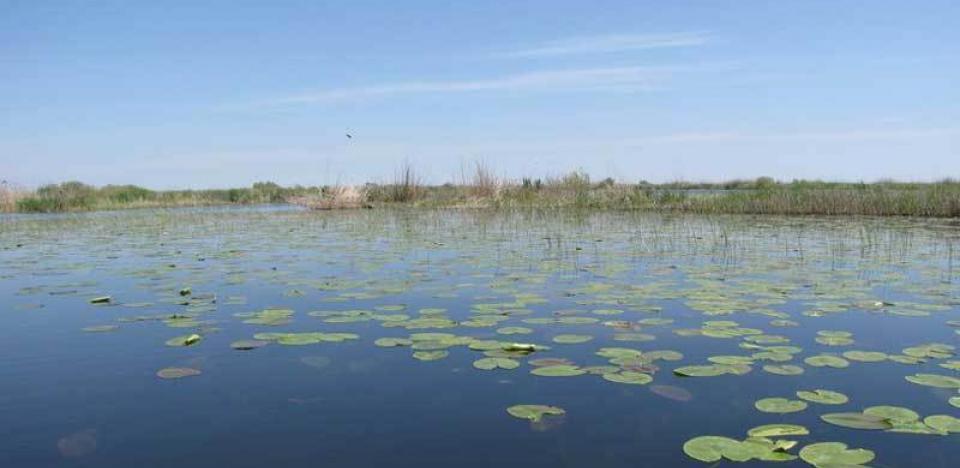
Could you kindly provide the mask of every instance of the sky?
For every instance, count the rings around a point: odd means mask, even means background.
[[[558,176],[573,169],[626,182],[712,181],[763,176],[839,180],[931,180],[960,175],[960,3],[955,0],[609,1],[396,1],[246,0],[88,1],[0,0],[0,178],[26,187],[74,179],[97,185],[130,183],[158,189],[245,186],[257,181],[307,185],[388,181],[408,161],[427,182],[457,181],[479,161],[506,178]]]

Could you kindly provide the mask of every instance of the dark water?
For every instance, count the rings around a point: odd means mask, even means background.
[[[875,451],[877,467],[953,467],[960,453],[960,435],[920,435],[850,429],[822,423],[819,415],[883,405],[905,406],[922,415],[960,415],[947,401],[958,391],[917,385],[903,378],[920,372],[960,377],[941,365],[959,357],[941,357],[914,364],[851,361],[846,369],[820,368],[803,363],[807,356],[856,350],[901,354],[903,348],[931,343],[956,345],[960,336],[948,322],[960,319],[960,275],[954,269],[960,232],[947,222],[914,220],[655,216],[631,214],[396,212],[313,213],[280,209],[210,209],[0,217],[0,467],[261,467],[265,466],[570,467],[709,466],[684,455],[683,442],[702,434],[744,439],[749,428],[774,422],[804,425],[811,435],[790,438],[803,445],[830,440]],[[681,378],[671,371],[721,355],[751,356],[747,337],[683,336],[712,320],[735,321],[738,327],[784,337],[783,345],[802,348],[789,363],[805,368],[799,376],[771,375],[757,359],[747,374]],[[443,360],[419,361],[409,347],[379,348],[373,340],[427,332],[550,346],[518,360],[518,369],[485,371],[471,365],[485,353],[457,344]],[[645,386],[615,383],[596,375],[545,377],[531,374],[530,359],[563,357],[581,366],[609,364],[594,352],[605,347],[679,351],[680,361],[657,361],[644,369],[654,380]],[[757,411],[753,402],[766,397],[796,398],[796,390],[826,389],[845,393],[851,402],[836,407],[812,403],[800,413],[774,414]],[[355,340],[293,346],[273,342],[258,350],[234,351],[229,344],[263,332],[344,332],[359,335]],[[385,327],[379,319],[336,324],[308,312],[361,310],[416,319],[426,307],[426,316],[447,318],[454,328]],[[561,406],[567,415],[535,424],[509,416],[505,410],[516,403]],[[293,309],[290,323],[275,326],[244,323],[250,313],[268,308]],[[853,344],[829,347],[814,340],[821,329],[852,332]],[[202,370],[199,376],[164,381],[154,374],[167,366]],[[525,322],[570,315],[597,319],[595,323],[571,324]],[[464,326],[492,306],[500,322],[486,326]],[[559,345],[550,341],[557,334],[591,335],[588,343]],[[670,399],[651,391],[654,386],[680,387],[691,398]],[[203,340],[189,347],[165,346],[167,339],[197,333]],[[193,318],[186,328],[175,328],[159,319],[176,314]],[[498,327],[529,327],[530,335],[502,335]],[[622,333],[652,334],[649,341],[617,341]],[[94,333],[83,327],[117,324],[116,331]],[[89,304],[92,297],[111,295],[110,305]],[[377,311],[383,305],[405,305],[405,310]],[[797,326],[775,326],[777,320],[791,319]],[[799,459],[776,466],[808,466]],[[650,326],[650,317],[673,320]]]

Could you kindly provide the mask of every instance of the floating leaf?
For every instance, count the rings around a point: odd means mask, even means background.
[[[561,408],[553,406],[541,405],[522,404],[512,406],[507,409],[508,414],[517,418],[529,420],[533,422],[540,422],[544,416],[561,416],[567,413],[565,410]]]
[[[584,343],[592,340],[594,338],[589,335],[582,335],[564,334],[555,336],[552,340],[553,342],[563,344],[575,344]]]
[[[482,358],[475,361],[474,360],[473,367],[483,370],[506,369],[516,369],[520,364],[515,360],[507,358],[497,358],[489,357],[487,358]]]
[[[770,413],[790,413],[802,411],[808,407],[807,403],[799,400],[790,400],[783,398],[765,398],[755,402],[755,407],[760,411]]]
[[[763,369],[767,372],[778,375],[790,376],[803,374],[804,372],[803,367],[794,365],[764,365]]]
[[[819,467],[828,467],[851,466],[862,465],[873,460],[875,456],[874,452],[864,449],[848,449],[847,444],[836,442],[825,442],[808,445],[802,448],[799,453],[801,459],[812,465]]]
[[[809,365],[816,367],[844,368],[849,366],[849,362],[846,360],[840,357],[832,355],[819,355],[806,358],[804,362]]]
[[[847,351],[842,354],[844,358],[854,361],[865,362],[880,362],[888,359],[888,354],[880,352],[856,351]]]
[[[200,370],[189,368],[183,368],[175,367],[173,368],[164,368],[156,372],[157,376],[163,379],[176,379],[200,375],[202,373]]]
[[[876,417],[887,419],[891,424],[896,425],[900,423],[907,423],[919,420],[921,415],[907,408],[892,406],[873,406],[863,410],[863,414]]]
[[[641,385],[649,383],[653,381],[653,377],[645,373],[629,371],[625,371],[617,373],[605,373],[601,376],[606,380],[619,383],[630,384],[636,384]]]
[[[423,361],[432,361],[442,359],[448,356],[450,352],[443,350],[439,350],[435,351],[417,351],[413,353],[413,358]]]
[[[739,445],[739,441],[725,437],[717,436],[700,436],[689,440],[683,445],[683,450],[685,454],[692,458],[702,462],[711,463],[721,460],[725,449]]]
[[[939,388],[953,388],[960,389],[960,378],[953,377],[936,374],[927,374],[919,373],[912,376],[906,376],[905,379],[915,384]]]
[[[190,346],[194,344],[199,343],[202,339],[201,335],[195,334],[192,334],[175,337],[170,339],[165,342],[167,346],[176,347],[181,347]]]
[[[586,373],[585,371],[574,365],[554,365],[550,366],[538,367],[531,371],[532,374],[540,376],[551,377],[564,377],[582,375]]]
[[[949,433],[960,433],[960,419],[949,415],[931,415],[924,418],[923,422],[928,426],[939,431]]]
[[[694,366],[687,366],[675,369],[673,372],[677,375],[691,377],[709,377],[730,374],[741,375],[750,371],[750,366],[740,365],[698,365]]]
[[[830,405],[840,405],[848,402],[849,398],[845,395],[841,393],[827,390],[818,389],[811,391],[797,391],[796,394],[800,399],[815,403]]]
[[[752,437],[775,437],[808,435],[809,433],[808,429],[802,426],[790,424],[769,424],[753,428],[748,431],[748,435]]]
[[[409,346],[413,344],[412,340],[404,338],[391,338],[380,338],[374,341],[374,345],[381,347],[392,347]]]
[[[878,430],[892,429],[892,425],[885,417],[873,416],[855,412],[847,412],[845,413],[835,413],[825,414],[820,416],[821,420],[834,425],[855,429]]]

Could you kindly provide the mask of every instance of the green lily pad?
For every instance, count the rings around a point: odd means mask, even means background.
[[[960,433],[960,419],[949,415],[930,415],[923,419],[924,424],[936,430],[948,433]]]
[[[567,412],[563,409],[555,406],[540,405],[522,404],[512,406],[507,409],[508,414],[517,418],[530,420],[532,422],[540,422],[544,416],[562,416]]]
[[[728,366],[718,365],[695,365],[693,366],[687,366],[678,368],[673,371],[676,375],[690,377],[709,377],[718,376],[731,373]]]
[[[819,355],[808,357],[803,361],[810,366],[819,367],[844,368],[849,366],[849,362],[846,360],[840,357],[832,355]]]
[[[790,376],[799,375],[804,373],[804,368],[800,366],[786,364],[784,365],[764,365],[763,367],[764,371],[774,374],[779,375]]]
[[[380,338],[374,341],[374,344],[379,347],[394,347],[409,346],[413,344],[412,340],[404,338],[392,338],[388,337],[386,338]]]
[[[594,338],[589,335],[582,335],[564,334],[555,336],[552,340],[553,342],[561,344],[575,344],[584,343],[592,340]]]
[[[677,361],[682,360],[684,356],[680,352],[669,350],[655,350],[642,353],[642,357],[652,360]]]
[[[866,449],[849,449],[846,444],[837,442],[825,442],[808,445],[802,448],[799,453],[801,459],[810,464],[817,467],[828,467],[851,466],[862,465],[871,461],[875,458],[874,452]]]
[[[515,369],[520,365],[518,361],[508,358],[501,358],[489,357],[487,358],[482,358],[475,361],[474,360],[473,367],[483,370],[506,369],[506,370]]]
[[[647,384],[653,381],[653,377],[648,374],[630,371],[624,371],[617,373],[605,373],[601,376],[606,380],[619,383],[640,385]]]
[[[99,325],[97,326],[92,326],[84,327],[81,331],[92,333],[99,333],[116,331],[120,327],[117,325]]]
[[[748,431],[748,435],[752,437],[773,437],[796,436],[808,435],[809,433],[808,429],[802,426],[790,424],[769,424],[753,428]]]
[[[511,326],[513,327],[503,327],[496,330],[498,334],[510,335],[519,334],[529,334],[533,332],[531,328]]]
[[[701,436],[688,440],[683,446],[683,450],[686,455],[701,462],[712,463],[719,461],[723,458],[723,453],[725,449],[739,445],[739,441],[730,438],[718,436]]]
[[[531,374],[548,377],[565,377],[582,375],[587,372],[574,365],[552,365],[548,366],[538,367],[531,371]]]
[[[856,351],[846,351],[841,355],[845,358],[849,360],[863,362],[881,362],[888,359],[888,354],[880,352]]]
[[[434,351],[417,351],[413,353],[413,358],[423,361],[432,361],[442,359],[448,356],[449,352],[445,350],[438,350]]]
[[[820,419],[828,423],[839,426],[853,429],[876,430],[884,430],[893,428],[891,423],[884,417],[867,415],[862,413],[854,412],[845,412],[843,413],[832,413],[821,415]]]
[[[790,400],[783,398],[765,398],[755,402],[755,407],[760,411],[770,413],[789,413],[798,412],[806,409],[808,405],[806,402],[797,400]]]
[[[919,373],[914,375],[904,377],[908,381],[916,384],[938,388],[953,388],[960,389],[960,378],[953,377],[936,374],[927,374]]]
[[[863,410],[863,414],[887,419],[892,424],[896,425],[900,423],[907,423],[920,420],[920,415],[914,411],[907,408],[892,406],[873,406]]]
[[[841,393],[827,390],[818,389],[811,391],[797,391],[796,395],[803,400],[815,403],[830,405],[840,405],[848,402],[849,398],[845,395]]]
[[[89,303],[94,304],[106,304],[111,303],[112,299],[111,296],[102,296],[98,297],[90,298]]]
[[[200,342],[203,338],[197,334],[191,334],[189,335],[184,335],[172,338],[166,341],[165,344],[172,347],[181,347],[190,346]]]
[[[320,343],[322,340],[316,333],[287,333],[279,337],[276,341],[279,344],[289,346],[300,346],[316,344]]]

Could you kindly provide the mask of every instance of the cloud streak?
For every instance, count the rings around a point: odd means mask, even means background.
[[[414,81],[361,87],[339,88],[276,98],[254,103],[254,106],[270,106],[321,103],[355,99],[382,97],[398,95],[506,91],[552,92],[563,91],[610,91],[633,92],[652,91],[661,88],[675,73],[708,69],[708,66],[630,66],[624,67],[590,68],[527,72],[486,79],[439,81]]]
[[[710,37],[704,32],[679,32],[662,34],[621,34],[577,37],[551,41],[546,42],[534,47],[499,53],[494,56],[506,58],[539,58],[575,55],[611,53],[656,49],[700,46],[708,43]]]

